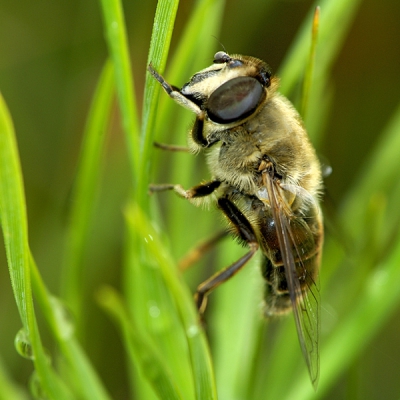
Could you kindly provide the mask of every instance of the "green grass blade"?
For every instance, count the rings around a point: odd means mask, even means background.
[[[194,73],[210,64],[218,43],[212,36],[218,37],[224,13],[225,1],[216,0],[199,0],[196,5],[181,36],[177,47],[168,64],[166,77],[169,82],[178,86],[183,84]],[[188,127],[193,119],[193,114],[173,102],[165,93],[161,93],[159,103],[156,126],[154,136],[157,141],[168,143],[177,143],[186,144]],[[188,154],[174,154],[169,156],[172,161],[169,166],[168,177],[170,182],[178,182],[184,185],[191,185],[199,183],[193,180],[193,171],[200,169],[196,163],[196,157]],[[188,217],[180,207],[174,207],[177,199],[173,196],[162,196],[169,198],[165,200],[169,206],[168,220],[173,221],[175,226],[184,227]],[[178,235],[171,235],[171,241],[180,247],[177,252],[183,253],[193,246],[193,241],[188,240],[188,234],[182,229],[174,232]],[[165,179],[165,169],[160,163],[161,157],[160,150],[155,150],[152,154],[152,158],[155,165],[154,169],[158,177],[162,171]],[[202,236],[197,236],[195,240],[201,240]]]
[[[19,159],[12,121],[5,104],[4,99],[0,97],[0,203],[1,220],[11,281],[20,317],[25,328],[28,329],[29,325],[28,320],[28,314],[33,312],[32,298],[28,264],[27,219],[23,188],[22,173],[19,163]]]
[[[157,98],[160,91],[160,86],[150,74],[146,72],[145,88],[143,108],[143,119],[142,130],[140,174],[138,178],[141,182],[138,186],[138,194],[136,198],[139,204],[146,209],[148,204],[147,195],[148,180],[150,171],[150,156],[154,138],[155,123],[157,107]],[[158,71],[164,71],[167,58],[179,0],[158,1],[153,27],[148,58],[148,64],[152,63],[153,67]]]
[[[35,296],[43,314],[51,330],[60,351],[62,360],[66,362],[66,367],[68,372],[68,376],[71,377],[71,384],[74,388],[74,393],[77,398],[90,400],[93,399],[106,400],[110,399],[100,380],[83,351],[75,336],[75,326],[71,313],[61,301],[50,294],[44,284],[34,261],[31,257],[32,284]]]
[[[15,298],[23,326],[23,330],[16,340],[18,347],[24,352],[26,357],[33,360],[42,391],[52,398],[63,399],[72,399],[70,392],[53,370],[49,363],[41,342],[34,311],[30,278],[29,259],[29,252],[26,209],[22,175],[16,141],[12,121],[2,96],[0,96],[0,217],[4,239],[10,276]]]
[[[379,139],[370,157],[360,169],[360,175],[356,180],[353,188],[348,195],[342,210],[344,222],[347,217],[351,216],[353,221],[358,221],[354,224],[348,224],[348,228],[353,236],[360,235],[360,225],[359,221],[363,219],[365,210],[358,205],[365,203],[365,199],[371,198],[372,194],[381,192],[386,193],[390,192],[393,187],[393,182],[397,182],[398,178],[399,158],[398,150],[400,147],[400,104],[397,109],[385,130],[379,137]]]
[[[121,110],[122,120],[132,172],[132,177],[137,179],[139,175],[139,157],[140,153],[139,140],[139,120],[136,102],[134,92],[134,82],[131,70],[131,65],[124,17],[122,5],[119,0],[101,0],[105,32],[109,53],[114,66],[116,88],[119,105]]]
[[[114,72],[112,64],[109,60],[105,65],[101,74],[88,117],[84,134],[80,159],[77,172],[76,181],[72,194],[71,203],[70,221],[68,227],[64,260],[62,286],[63,296],[74,314],[76,327],[79,332],[82,322],[82,304],[84,293],[82,278],[83,267],[82,263],[88,238],[90,224],[93,213],[93,206],[96,196],[105,138],[114,88]]]
[[[223,16],[225,1],[217,0],[200,0],[197,3],[183,32],[178,45],[168,65],[166,77],[169,82],[175,84],[182,83],[188,80],[188,77],[200,69],[205,67],[205,60],[209,60],[208,63],[211,64],[213,53],[217,43],[211,36],[218,37]],[[157,117],[159,121],[175,121],[173,109],[177,110],[180,108],[165,96],[161,96],[160,101],[160,105]],[[164,123],[157,124],[157,132],[156,136],[167,134]],[[184,132],[180,128],[183,124],[179,124],[176,129],[177,132]],[[185,111],[186,115],[192,116],[186,109]],[[186,118],[184,123],[187,124]],[[159,73],[163,73],[162,69]]]
[[[305,72],[305,76],[303,82],[303,90],[301,103],[300,114],[304,120],[306,119],[307,109],[309,105],[309,98],[315,63],[317,43],[318,37],[319,23],[320,7],[318,6],[315,11],[312,26],[311,42],[310,51],[308,62]]]
[[[140,327],[135,325],[133,321],[130,319],[121,299],[113,289],[109,288],[104,288],[98,292],[97,298],[99,303],[103,308],[115,321],[122,333],[123,338],[132,361],[138,360],[142,370],[148,380],[160,399],[167,399],[176,400],[183,399],[178,386],[174,381],[168,366],[165,364],[165,360],[151,341],[141,333]]]
[[[337,54],[345,36],[354,17],[361,0],[323,0],[315,3],[315,6],[311,8],[309,14],[304,20],[295,40],[290,48],[280,69],[279,75],[282,80],[281,83],[280,91],[286,95],[292,91],[299,80],[303,75],[309,54],[310,44],[311,40],[310,33],[315,7],[320,5],[320,18],[318,58],[316,65],[316,69],[322,68],[326,69],[326,65],[330,64]]]
[[[176,337],[171,345],[177,346],[184,350],[186,346],[190,359],[190,370],[193,374],[195,399],[216,399],[216,391],[209,351],[204,333],[199,325],[198,318],[190,292],[184,283],[178,278],[176,270],[168,254],[164,248],[156,232],[149,221],[138,207],[131,207],[127,213],[128,226],[131,231],[132,235],[137,235],[137,239],[145,242],[142,248],[142,256],[139,262],[144,263],[144,268],[156,269],[157,275],[160,273],[165,286],[154,287],[152,291],[147,293],[148,298],[152,300],[151,304],[160,309],[159,319],[164,319],[162,325],[173,331]],[[176,364],[175,369],[183,368],[183,362],[189,362],[181,353],[178,359],[171,355],[170,365]],[[154,336],[154,341],[161,341],[169,332],[156,332],[153,322],[153,329],[148,332]],[[171,296],[174,304],[165,309],[163,307],[166,293]],[[175,343],[182,334],[186,345]]]
[[[127,263],[128,269],[127,274],[132,277],[125,280],[128,299],[132,296],[131,305],[136,321],[147,321],[149,332],[158,338],[154,340],[166,355],[171,358],[172,370],[178,371],[179,382],[189,381],[185,385],[184,393],[189,396],[194,394],[193,383],[193,377],[185,378],[179,370],[187,370],[191,375],[190,357],[185,358],[185,362],[175,359],[171,349],[175,347],[179,353],[179,346],[188,347],[184,326],[183,328],[176,310],[167,311],[174,305],[168,290],[164,287],[165,283],[158,271],[147,267],[154,264],[154,257],[141,250],[142,242],[135,244],[136,239],[130,235],[128,242],[132,245],[128,249]],[[143,113],[143,123],[141,176],[142,180],[135,197],[147,214],[149,200],[147,192],[147,187],[150,179],[149,166],[155,132],[155,123],[157,100],[160,86],[147,74]],[[148,62],[151,62],[158,71],[162,72],[165,64],[178,2],[168,1],[158,2]],[[175,315],[169,318],[172,322],[167,322],[179,327],[175,334],[158,336],[154,326],[154,321],[149,318],[147,309],[149,303],[159,306],[163,315],[170,312]],[[207,16],[204,11],[219,9],[221,2],[209,1],[199,1],[188,25],[191,26],[192,36],[195,24],[198,29],[197,34],[208,26],[206,22]],[[196,41],[185,49],[187,57],[193,56],[204,50],[201,46],[196,50],[198,35]],[[201,388],[204,374],[194,374],[197,386]],[[221,17],[222,13],[218,12],[209,20],[214,21]],[[200,396],[204,395],[204,389],[196,389]],[[157,112],[157,121],[160,121],[160,114]],[[187,34],[182,36],[187,40]],[[180,63],[184,64],[182,58]],[[209,378],[204,380],[208,382]],[[144,286],[143,282],[147,282]]]

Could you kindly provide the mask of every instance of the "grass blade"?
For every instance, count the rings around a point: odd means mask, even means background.
[[[178,386],[174,381],[168,366],[164,362],[164,358],[159,354],[157,349],[150,340],[140,333],[140,328],[130,319],[121,299],[113,289],[109,288],[103,288],[97,295],[98,302],[109,315],[115,320],[121,331],[132,361],[138,360],[142,370],[160,399],[167,399],[176,400],[183,399]]]
[[[109,60],[105,65],[101,74],[89,114],[84,134],[79,164],[76,177],[76,182],[72,194],[70,220],[67,233],[63,272],[64,272],[62,293],[69,307],[74,314],[77,332],[81,331],[82,301],[84,293],[82,278],[83,267],[82,262],[88,237],[90,224],[93,213],[93,206],[96,197],[101,161],[114,87],[114,72],[112,64]]]
[[[139,157],[140,153],[139,140],[139,123],[137,107],[134,92],[134,81],[131,71],[131,67],[125,23],[122,5],[119,0],[101,0],[106,38],[110,56],[114,66],[116,90],[122,117],[122,122],[124,130],[132,172],[132,176],[137,178],[139,175]]]
[[[354,17],[361,0],[323,0],[315,3],[315,6],[311,8],[309,14],[304,20],[302,25],[280,69],[279,74],[282,80],[280,90],[283,94],[287,95],[292,92],[298,82],[302,78],[309,54],[310,44],[310,30],[315,9],[318,5],[321,11],[320,15],[319,40],[320,44],[318,52],[318,57],[316,65],[316,76],[320,71],[326,71],[328,65],[334,60]]]
[[[157,98],[161,88],[148,72],[146,76],[143,109],[143,116],[141,146],[141,158],[138,191],[136,199],[142,207],[147,208],[147,194],[148,180],[150,169],[150,159],[151,149],[153,145],[155,122],[157,107]],[[154,22],[148,58],[148,64],[152,63],[155,69],[159,71],[164,71],[168,53],[179,0],[158,1]]]
[[[68,372],[75,396],[84,399],[90,400],[94,398],[101,400],[109,400],[110,398],[103,386],[100,380],[82,349],[75,336],[75,325],[70,313],[62,302],[50,294],[44,284],[34,261],[31,257],[32,284],[36,298],[60,350],[61,359],[66,362],[65,368],[62,372]]]
[[[216,390],[213,375],[211,360],[204,333],[199,325],[198,318],[191,295],[186,286],[177,276],[177,272],[170,258],[163,247],[157,233],[143,213],[136,207],[131,207],[127,212],[128,226],[132,233],[145,242],[145,246],[142,250],[142,257],[141,262],[146,263],[147,258],[147,267],[158,268],[164,282],[165,287],[158,287],[150,293],[150,297],[160,310],[160,316],[171,321],[163,323],[177,334],[181,329],[190,357],[190,370],[193,374],[195,399],[216,399]],[[161,302],[165,297],[165,290],[173,299],[175,306],[169,306],[164,313]],[[181,353],[178,360],[172,356],[170,362],[171,368],[173,364],[178,370],[183,368],[184,358]],[[159,332],[154,340],[160,341],[167,332]],[[177,317],[180,324],[171,325]],[[149,331],[152,335],[156,334],[153,327],[153,331]],[[175,338],[173,345],[177,346]],[[184,348],[182,343],[179,347]]]
[[[315,10],[312,26],[311,44],[309,57],[308,64],[306,68],[305,76],[303,82],[303,88],[302,99],[301,103],[300,114],[305,121],[306,117],[308,105],[311,85],[314,70],[316,54],[318,35],[319,25],[320,7],[318,6]]]
[[[29,252],[26,209],[22,175],[12,121],[2,96],[0,94],[0,218],[3,231],[5,245],[10,276],[15,298],[24,329],[16,336],[16,345],[24,356],[33,360],[37,374],[39,390],[52,398],[65,399],[72,399],[70,392],[53,370],[49,363],[41,342],[34,311],[30,277]]]

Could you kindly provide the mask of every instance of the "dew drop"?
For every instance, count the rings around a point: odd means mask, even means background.
[[[148,309],[149,313],[152,318],[157,318],[159,317],[161,313],[160,309],[157,304],[157,303],[152,301],[148,303]]]
[[[149,312],[151,317],[156,318],[160,316],[160,309],[158,307],[154,306],[152,306],[151,308],[150,306]]]
[[[27,334],[24,328],[21,328],[16,335],[14,342],[15,347],[18,353],[23,357],[30,360],[34,359],[33,351],[32,346],[29,339]]]
[[[148,234],[147,237],[144,237],[144,240],[147,245],[148,243],[154,241],[153,237],[151,236],[153,235]]]
[[[42,385],[36,371],[32,373],[32,374],[29,381],[29,387],[32,395],[34,399],[39,400],[49,400],[49,397],[46,395]]]
[[[187,336],[191,338],[199,334],[199,327],[196,325],[191,325],[187,330]]]

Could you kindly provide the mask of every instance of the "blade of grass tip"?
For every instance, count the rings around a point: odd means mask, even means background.
[[[27,222],[27,218],[22,174],[12,120],[2,96],[0,94],[0,219],[2,226],[10,277],[15,298],[22,322],[23,328],[16,337],[16,346],[22,356],[33,360],[41,388],[45,393],[53,398],[64,399],[72,399],[70,392],[52,369],[49,363],[41,342],[34,311],[30,278],[29,261],[29,252]]]
[[[33,290],[38,303],[49,326],[63,357],[67,361],[68,369],[68,376],[72,376],[73,387],[78,391],[74,393],[78,398],[90,400],[94,399],[107,400],[110,398],[93,368],[76,339],[74,322],[70,312],[61,301],[50,294],[47,289],[40,275],[32,255],[31,254],[30,260]]]
[[[117,95],[122,117],[122,122],[127,144],[133,179],[139,177],[139,157],[140,153],[139,142],[139,122],[136,101],[134,94],[134,82],[132,74],[123,10],[120,0],[101,0],[104,25],[110,57],[114,65],[116,89]]]
[[[174,381],[169,368],[165,363],[163,358],[149,338],[144,335],[140,328],[130,319],[122,300],[115,290],[104,286],[97,294],[97,300],[99,304],[113,319],[120,330],[132,360],[139,360],[141,367],[154,390],[158,395],[160,399],[168,399],[175,400],[183,399],[178,386]]]
[[[318,4],[321,10],[320,19],[318,60],[318,68],[322,65],[326,66],[333,60],[336,55],[354,17],[361,0],[324,0],[317,1],[305,19],[279,70],[279,75],[281,79],[280,91],[286,95],[291,93],[299,79],[303,75],[304,67],[307,62],[307,58],[309,54],[310,42],[309,28],[312,23],[315,8]]]
[[[308,64],[306,68],[306,71],[303,83],[303,92],[300,113],[304,121],[306,118],[307,110],[309,103],[309,98],[313,75],[315,62],[315,58],[318,38],[319,20],[320,12],[320,8],[318,5],[315,10],[312,26],[312,35],[311,43],[310,52],[308,60]]]
[[[199,324],[198,317],[191,295],[188,289],[178,276],[169,255],[164,248],[156,232],[143,212],[136,206],[132,206],[127,212],[127,217],[129,224],[145,242],[146,249],[152,256],[159,267],[167,288],[174,299],[186,337],[190,356],[195,388],[196,399],[216,399],[216,390],[210,354],[204,332]]]
[[[93,215],[93,206],[96,196],[103,150],[114,88],[114,70],[111,62],[107,61],[102,70],[92,102],[84,132],[79,164],[77,170],[76,180],[73,190],[71,202],[70,220],[67,229],[65,250],[61,293],[75,317],[76,330],[79,334],[82,324],[82,304],[84,293],[82,278],[83,267],[82,262],[86,246],[91,219]]]
[[[146,73],[145,87],[143,108],[140,165],[140,171],[138,189],[136,196],[136,200],[141,207],[146,210],[148,206],[147,196],[150,172],[150,155],[154,139],[155,122],[157,107],[157,101],[160,90],[160,86],[151,75],[150,73]],[[155,69],[161,73],[164,71],[169,49],[179,1],[177,0],[160,0],[157,4],[150,45],[148,59],[148,65],[151,63]]]

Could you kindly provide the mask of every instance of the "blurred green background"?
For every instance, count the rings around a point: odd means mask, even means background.
[[[107,55],[99,3],[95,1],[12,1],[0,0],[0,88],[14,120],[24,176],[29,219],[30,245],[45,282],[54,293],[58,293],[60,284],[60,258],[70,192],[74,177],[82,134],[90,100],[101,68]],[[358,176],[362,165],[399,102],[400,84],[399,74],[400,4],[397,0],[363,0],[344,45],[332,69],[331,84],[327,92],[331,105],[319,151],[333,168],[333,173],[326,181],[328,196],[334,210]],[[259,2],[232,0],[227,3],[221,32],[217,39],[231,53],[249,54],[266,60],[274,71],[278,71],[283,58],[312,2],[297,0]],[[103,189],[96,207],[95,240],[90,244],[85,284],[92,288],[92,294],[104,282],[120,288],[119,273],[123,233],[122,208],[125,204],[129,179],[125,146],[116,109],[107,148]],[[392,377],[399,374],[400,342],[398,338],[400,314],[398,310],[386,324],[379,334],[332,390],[328,398],[348,398],[349,387],[357,381],[359,398],[399,398],[400,382]],[[92,332],[101,331],[100,335],[85,338],[85,346],[106,385],[117,400],[125,398],[128,383],[121,364],[124,357],[119,337],[114,328],[88,295],[88,314],[93,327]],[[0,248],[0,357],[13,379],[25,386],[33,369],[31,363],[18,356],[13,347],[14,338],[21,325],[12,294],[3,248]],[[139,102],[142,96],[148,49],[156,1],[124,1],[136,92]],[[171,48],[172,53],[193,6],[192,1],[181,2]],[[204,60],[203,67],[210,65],[213,54]],[[212,32],[203,41],[216,41]],[[202,238],[196,232],[193,237]]]

